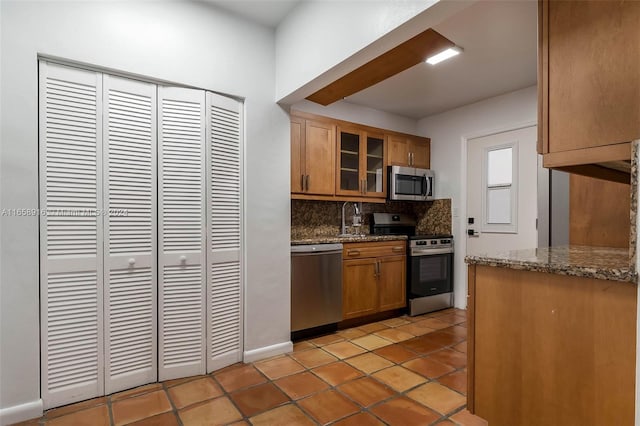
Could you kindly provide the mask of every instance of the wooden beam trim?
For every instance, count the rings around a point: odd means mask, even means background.
[[[456,45],[434,30],[430,28],[390,50],[384,53],[319,90],[306,98],[321,105],[326,106],[378,83],[415,65],[423,61],[431,55]]]

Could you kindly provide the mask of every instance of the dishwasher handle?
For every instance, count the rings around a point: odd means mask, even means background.
[[[323,244],[301,245],[295,245],[291,246],[291,255],[301,255],[324,254],[333,254],[342,253],[343,246],[340,242],[335,244]]]

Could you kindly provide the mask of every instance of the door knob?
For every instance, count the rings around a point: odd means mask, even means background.
[[[188,256],[182,255],[180,257],[180,262],[182,263],[186,263],[187,257]]]
[[[134,266],[135,262],[135,258],[129,258],[128,261],[129,266]]]

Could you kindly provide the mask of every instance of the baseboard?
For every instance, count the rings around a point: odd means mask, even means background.
[[[43,403],[42,399],[38,399],[38,400],[27,403],[0,409],[0,425],[4,426],[19,422],[41,417],[43,414]]]
[[[290,341],[268,346],[246,351],[244,351],[243,356],[243,361],[246,363],[257,361],[266,358],[290,352],[293,350],[293,343]]]

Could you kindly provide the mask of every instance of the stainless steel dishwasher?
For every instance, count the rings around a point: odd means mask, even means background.
[[[319,244],[315,245],[295,245],[291,247],[291,331],[293,332],[338,322],[342,320],[342,244]]]

